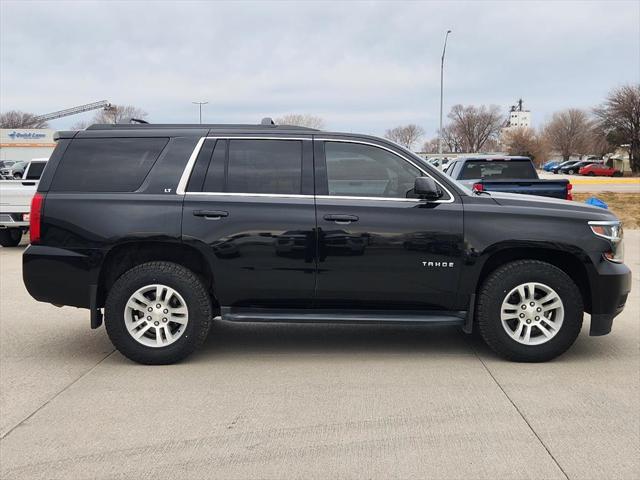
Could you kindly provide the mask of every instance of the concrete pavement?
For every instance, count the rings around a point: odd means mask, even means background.
[[[495,357],[481,342],[454,329],[393,326],[276,325],[216,323],[205,348],[182,364],[164,367],[138,366],[114,352],[103,329],[90,331],[87,311],[40,304],[30,299],[21,282],[20,249],[0,249],[0,479],[99,478],[397,478],[569,478],[573,479],[636,478],[640,475],[640,278],[640,231],[627,231],[627,262],[634,272],[634,288],[624,313],[616,319],[612,335],[597,338],[587,337],[588,321],[573,349],[556,361],[544,364],[514,364]]]

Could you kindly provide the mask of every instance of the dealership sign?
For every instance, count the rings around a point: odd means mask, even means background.
[[[0,129],[0,148],[4,150],[8,148],[51,148],[55,147],[55,142],[53,138],[55,130],[49,129]],[[1,158],[5,159],[12,155],[16,158],[14,154],[4,151]]]
[[[43,138],[47,136],[46,133],[34,132],[21,132],[13,131],[9,133],[8,134],[8,138],[9,136],[12,140],[19,139],[39,139]]]

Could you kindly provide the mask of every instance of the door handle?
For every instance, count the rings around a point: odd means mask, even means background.
[[[359,220],[359,217],[355,215],[331,214],[326,214],[323,218],[328,221],[332,221],[338,224],[345,225]]]
[[[194,216],[203,217],[207,219],[217,220],[230,215],[227,211],[217,210],[194,210],[193,213]]]

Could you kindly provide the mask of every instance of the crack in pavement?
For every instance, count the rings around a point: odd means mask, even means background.
[[[527,419],[521,410],[511,398],[496,378],[478,353],[474,345],[470,344],[471,347],[476,356],[486,371],[523,420],[553,461],[558,468],[567,480],[569,480],[569,476],[549,449]]]
[[[91,373],[110,356],[117,350],[113,349],[104,357],[92,367],[67,385],[59,391],[28,415],[0,436],[0,440],[6,439],[11,433],[30,419],[72,386]]]

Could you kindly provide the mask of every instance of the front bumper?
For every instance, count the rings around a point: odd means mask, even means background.
[[[595,266],[594,274],[590,275],[591,293],[591,314],[590,335],[599,336],[609,334],[612,327],[613,319],[623,311],[631,288],[631,271],[627,266],[621,263],[614,263],[602,258]]]

